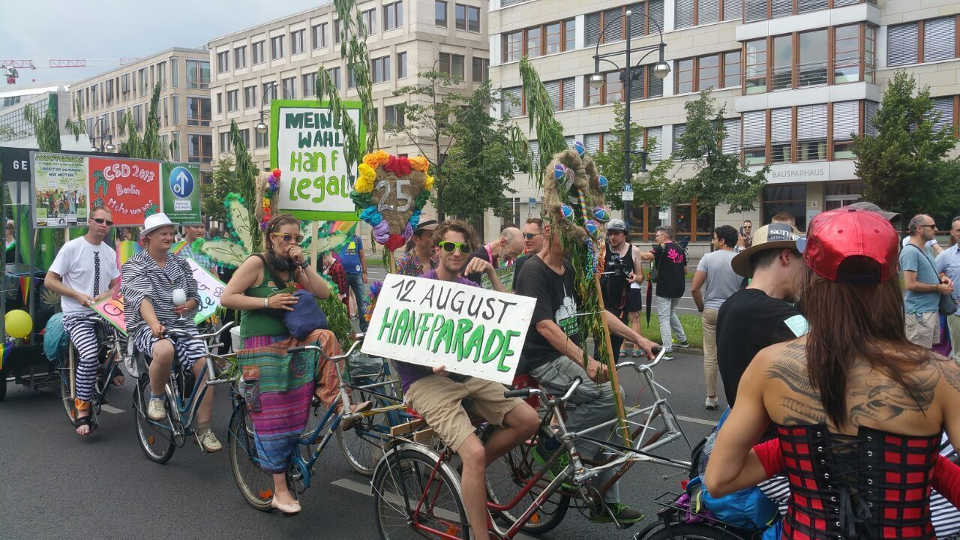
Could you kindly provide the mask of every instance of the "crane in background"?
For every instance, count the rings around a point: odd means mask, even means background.
[[[112,66],[119,66],[134,62],[138,59],[136,58],[127,58],[120,57],[116,58],[103,58],[89,59],[83,58],[75,59],[53,58],[48,59],[48,68],[84,68],[97,65]],[[18,70],[25,69],[37,70],[37,68],[32,60],[26,59],[0,59],[0,71],[6,79],[7,84],[11,85],[16,84],[20,75]]]

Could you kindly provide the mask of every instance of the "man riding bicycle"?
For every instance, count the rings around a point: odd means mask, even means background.
[[[123,281],[121,290],[124,298],[126,326],[129,336],[137,350],[151,358],[149,373],[151,394],[146,414],[153,421],[165,420],[164,384],[168,380],[175,357],[201,381],[205,364],[202,360],[208,355],[206,344],[200,339],[192,315],[199,305],[200,300],[195,279],[186,260],[179,256],[168,252],[175,235],[175,226],[164,213],[158,213],[147,217],[141,234],[144,250],[130,259],[123,267]],[[220,451],[223,447],[210,428],[213,390],[211,386],[206,393],[197,411],[198,439],[206,452]],[[178,299],[178,293],[184,296]]]
[[[50,267],[43,284],[61,296],[61,308],[63,312],[63,326],[79,356],[76,371],[76,433],[84,437],[90,433],[90,405],[98,370],[98,356],[101,344],[96,329],[103,319],[89,306],[113,295],[118,287],[120,274],[118,269],[114,250],[103,241],[113,223],[110,211],[103,207],[93,209],[88,220],[89,228],[85,235],[68,242],[61,248]],[[118,373],[113,382],[118,385],[123,384],[123,377]]]
[[[465,511],[475,539],[480,540],[488,538],[486,505],[485,468],[519,443],[530,438],[538,429],[539,419],[535,410],[519,398],[505,398],[503,385],[494,382],[446,372],[443,366],[430,368],[397,361],[397,371],[401,380],[407,404],[414,408],[447,445],[459,455],[463,464],[461,482]],[[434,239],[439,248],[437,267],[423,275],[424,278],[452,281],[471,286],[479,285],[460,276],[483,272],[495,283],[499,283],[495,270],[488,261],[478,258],[470,259],[473,246],[472,232],[467,224],[461,221],[451,220],[440,225],[434,233]],[[492,424],[501,426],[484,445],[476,435],[467,413],[461,403],[466,397],[472,400],[474,410]]]

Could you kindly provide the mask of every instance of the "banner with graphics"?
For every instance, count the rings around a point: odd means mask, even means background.
[[[334,220],[357,221],[357,214],[354,203],[349,197],[356,175],[355,165],[349,171],[343,152],[345,134],[325,102],[313,101],[276,100],[271,103],[271,166],[281,170],[281,181],[277,209],[307,220]],[[343,102],[343,107],[359,131],[361,146],[365,138],[365,127],[361,122],[361,104],[357,102]]]
[[[508,384],[513,381],[536,302],[535,298],[503,293],[453,282],[388,274],[379,293],[362,348],[363,353],[430,367],[444,366],[447,371]]]
[[[161,178],[163,198],[163,212],[175,223],[201,223],[199,182],[200,178],[199,166],[181,163],[171,163],[163,162],[161,168],[162,174]]]
[[[122,298],[108,298],[95,303],[90,307],[119,331],[126,335],[124,307]]]
[[[33,222],[36,227],[67,227],[86,223],[88,206],[89,190],[87,183],[88,162],[86,157],[82,156],[52,153],[31,152],[31,165]]]
[[[140,160],[121,158],[104,158],[92,156],[88,158],[89,164],[90,208],[104,206],[112,211],[114,224],[118,226],[143,226],[145,217],[160,211],[160,163],[156,161]]]
[[[187,258],[193,276],[197,283],[201,303],[194,318],[195,323],[199,324],[204,321],[216,312],[220,305],[220,298],[226,285],[207,270],[202,267],[192,259]]]

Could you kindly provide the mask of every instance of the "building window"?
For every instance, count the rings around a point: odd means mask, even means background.
[[[723,69],[723,88],[737,87],[741,85],[741,51],[736,51],[723,53],[724,62]]]
[[[758,40],[750,41],[746,43],[746,66],[745,89],[745,94],[763,93],[767,91],[767,39],[760,39]]]
[[[217,54],[217,73],[223,73],[229,71],[229,51],[225,51]]]
[[[472,81],[478,83],[484,82],[489,80],[489,59],[478,57],[472,57]]]
[[[675,28],[679,29],[725,21],[741,19],[742,10],[740,1],[736,0],[676,0],[675,9]],[[638,9],[642,9],[642,5]]]
[[[372,77],[373,83],[378,83],[390,81],[390,56],[384,56],[382,57],[373,59],[371,62],[372,66]]]
[[[205,89],[209,87],[210,80],[209,61],[186,60],[186,74],[187,88],[194,89]]]
[[[743,113],[743,144],[744,160],[747,165],[761,165],[766,163],[766,111],[751,111]]]
[[[244,108],[252,108],[256,107],[256,86],[248,86],[244,88]]]
[[[260,41],[252,43],[253,64],[259,64],[265,62],[264,49],[264,41]]]
[[[210,125],[211,116],[210,99],[201,97],[188,97],[186,98],[187,110],[187,116],[186,114],[187,125],[206,126]]]
[[[402,128],[404,125],[404,113],[402,105],[389,105],[384,107],[384,127],[388,129],[393,129]]]
[[[219,132],[219,149],[221,154],[229,152],[232,150],[232,139],[229,130],[225,132]]]
[[[650,1],[606,10],[602,12],[589,13],[584,16],[584,28],[585,46],[595,46],[598,41],[609,42],[625,39],[627,31],[634,37],[657,32],[657,24],[662,24],[663,18],[663,0],[650,0]],[[626,9],[630,9],[632,13],[630,28],[628,30],[625,21],[618,25],[616,21],[622,21],[625,16]],[[657,23],[650,23],[652,19]]]
[[[447,2],[443,0],[435,0],[435,25],[437,26],[447,28]]]
[[[236,112],[239,108],[239,90],[237,89],[226,91],[227,104],[227,108],[228,112]]]
[[[503,62],[509,62],[518,61],[522,58],[523,38],[523,30],[509,33],[503,35]]]
[[[179,81],[179,72],[177,60],[176,58],[170,58],[171,84],[171,88],[178,89]]]
[[[555,111],[571,110],[575,108],[575,78],[568,78],[566,79],[551,81],[543,83]]]
[[[317,96],[316,90],[317,74],[316,72],[312,72],[301,75],[302,83],[302,96],[304,98]]]
[[[333,20],[333,40],[335,44],[340,43],[341,36],[340,35],[340,27],[339,20]]]
[[[952,59],[957,56],[956,47],[956,38],[957,16],[940,18],[923,21],[923,62],[932,62]]]
[[[384,5],[383,10],[384,15],[383,20],[383,31],[389,31],[399,28],[403,23],[403,1],[399,1],[390,4]]]
[[[188,161],[194,163],[210,163],[212,160],[212,135],[188,134]]]
[[[675,87],[675,93],[678,94],[693,92],[694,90],[694,59],[677,60]]]
[[[173,119],[173,124],[179,124],[179,96],[173,95],[171,98],[172,115]]]
[[[833,159],[852,159],[856,156],[853,151],[853,140],[859,130],[859,103],[855,101],[847,101],[843,102],[836,102],[831,105],[833,112]]]
[[[833,73],[833,83],[838,84],[859,81],[859,45],[860,25],[849,25],[835,28],[834,62]]]
[[[774,215],[781,212],[787,212],[795,217],[797,228],[801,231],[805,231],[806,219],[806,184],[774,184],[763,187],[762,223],[769,223]]]
[[[299,54],[304,52],[304,38],[305,30],[299,30],[291,32],[290,36],[291,50],[291,54],[294,55]]]
[[[400,52],[396,54],[397,74],[397,79],[403,79],[407,77],[407,52]]]
[[[166,62],[161,62],[157,64],[157,68],[158,82],[162,90],[166,88],[166,79],[167,67]]]
[[[792,136],[793,112],[792,108],[772,109],[770,124],[771,155],[770,160],[771,163],[786,163],[792,161]]]
[[[792,35],[786,35],[773,37],[773,64],[772,68],[773,84],[773,90],[783,89],[792,87],[793,45],[793,39]]]
[[[262,90],[261,94],[262,98],[262,105],[264,106],[268,105],[272,100],[276,99],[277,93],[276,82],[268,82],[262,84]]]
[[[876,60],[876,34],[877,30],[876,26],[864,25],[864,73],[863,77],[864,81],[871,83],[875,83]]]
[[[328,23],[322,23],[312,26],[311,30],[312,40],[312,48],[316,50],[317,49],[326,48],[327,44],[326,39],[327,27]]]
[[[918,54],[919,22],[897,25],[888,26],[887,54],[887,66],[895,66],[913,64],[918,62]]]
[[[455,54],[445,53],[439,53],[439,72],[446,74],[459,81],[464,81],[464,56]]]
[[[933,108],[932,112],[933,128],[934,133],[946,128],[953,128],[954,124],[954,96],[948,96],[933,98]],[[954,131],[951,129],[951,135]]]
[[[799,43],[797,77],[796,86],[800,87],[827,84],[828,45],[827,30],[819,30],[799,33]]]
[[[271,59],[274,60],[282,58],[284,54],[283,40],[284,36],[276,36],[271,38],[270,37],[271,47]]]
[[[351,66],[347,66],[347,88],[356,88],[356,80],[354,72]]]
[[[255,130],[255,148],[264,148],[269,146],[269,128],[262,133],[261,134],[259,130]]]
[[[512,87],[510,88],[504,88],[501,93],[501,110],[504,118],[508,118],[517,117],[523,115],[524,105],[522,98],[522,87]]]
[[[864,3],[876,4],[876,0],[796,0],[796,4],[793,0],[745,0],[746,14],[745,21],[749,22],[782,17],[839,7]],[[728,2],[724,0],[725,7]]]
[[[332,81],[334,86],[337,90],[341,90],[340,71],[341,71],[339,67],[335,67],[333,68],[329,68],[327,71]]]
[[[697,87],[699,91],[721,87],[720,72],[720,55],[710,55],[698,57],[697,76]]]
[[[590,75],[584,76],[586,87],[584,94],[585,98],[585,106],[610,104],[616,101],[622,101],[624,97],[620,72],[616,71],[602,74],[604,82],[601,88],[596,89],[589,86]],[[632,68],[633,83],[631,89],[631,100],[639,100],[663,95],[663,81],[653,75],[653,65],[645,65]]]
[[[377,31],[376,9],[370,9],[362,12],[361,15],[361,20],[367,35],[375,35]]]
[[[246,67],[246,46],[242,46],[234,49],[234,63],[235,69],[240,69]]]
[[[283,99],[296,99],[296,81],[295,77],[289,77],[281,80],[282,88],[282,95]]]
[[[223,102],[222,93],[217,92],[216,97],[216,109],[218,114],[222,114],[223,112]]]
[[[732,154],[739,155],[740,151],[741,129],[741,123],[739,118],[723,119],[723,125],[725,132],[725,136],[722,142],[722,152],[725,154]]]
[[[459,4],[455,4],[456,28],[460,30],[466,30],[472,32],[480,32],[480,8],[478,7]]]

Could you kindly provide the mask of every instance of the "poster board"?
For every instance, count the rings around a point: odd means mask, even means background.
[[[111,211],[115,226],[138,226],[143,225],[145,217],[160,211],[160,163],[156,161],[116,158],[89,157],[89,188],[91,209],[103,205]]]
[[[198,291],[200,298],[200,305],[194,319],[195,323],[199,324],[207,319],[214,314],[220,305],[220,298],[226,285],[215,276],[192,259],[186,258],[192,272],[192,274],[197,283]]]
[[[278,209],[310,221],[335,220],[357,221],[358,217],[354,202],[350,198],[357,171],[348,169],[343,150],[346,138],[340,126],[335,123],[327,102],[303,100],[273,100],[271,104],[271,168],[281,170],[281,186],[278,196]],[[366,128],[361,122],[361,103],[345,101],[341,104],[358,129],[360,145],[365,140]]]
[[[184,163],[173,163],[163,162],[161,166],[162,201],[163,212],[175,223],[201,223],[199,180],[200,174],[198,166]]]
[[[536,303],[535,298],[509,294],[450,282],[388,273],[379,294],[362,347],[364,353],[429,367],[444,366],[447,371],[481,378],[505,384],[512,384]]]
[[[89,188],[87,182],[88,162],[85,156],[38,152],[30,152],[32,221],[36,227],[67,227],[86,223],[89,203]]]
[[[90,307],[115,328],[126,335],[124,306],[122,298],[108,298],[95,303]]]

